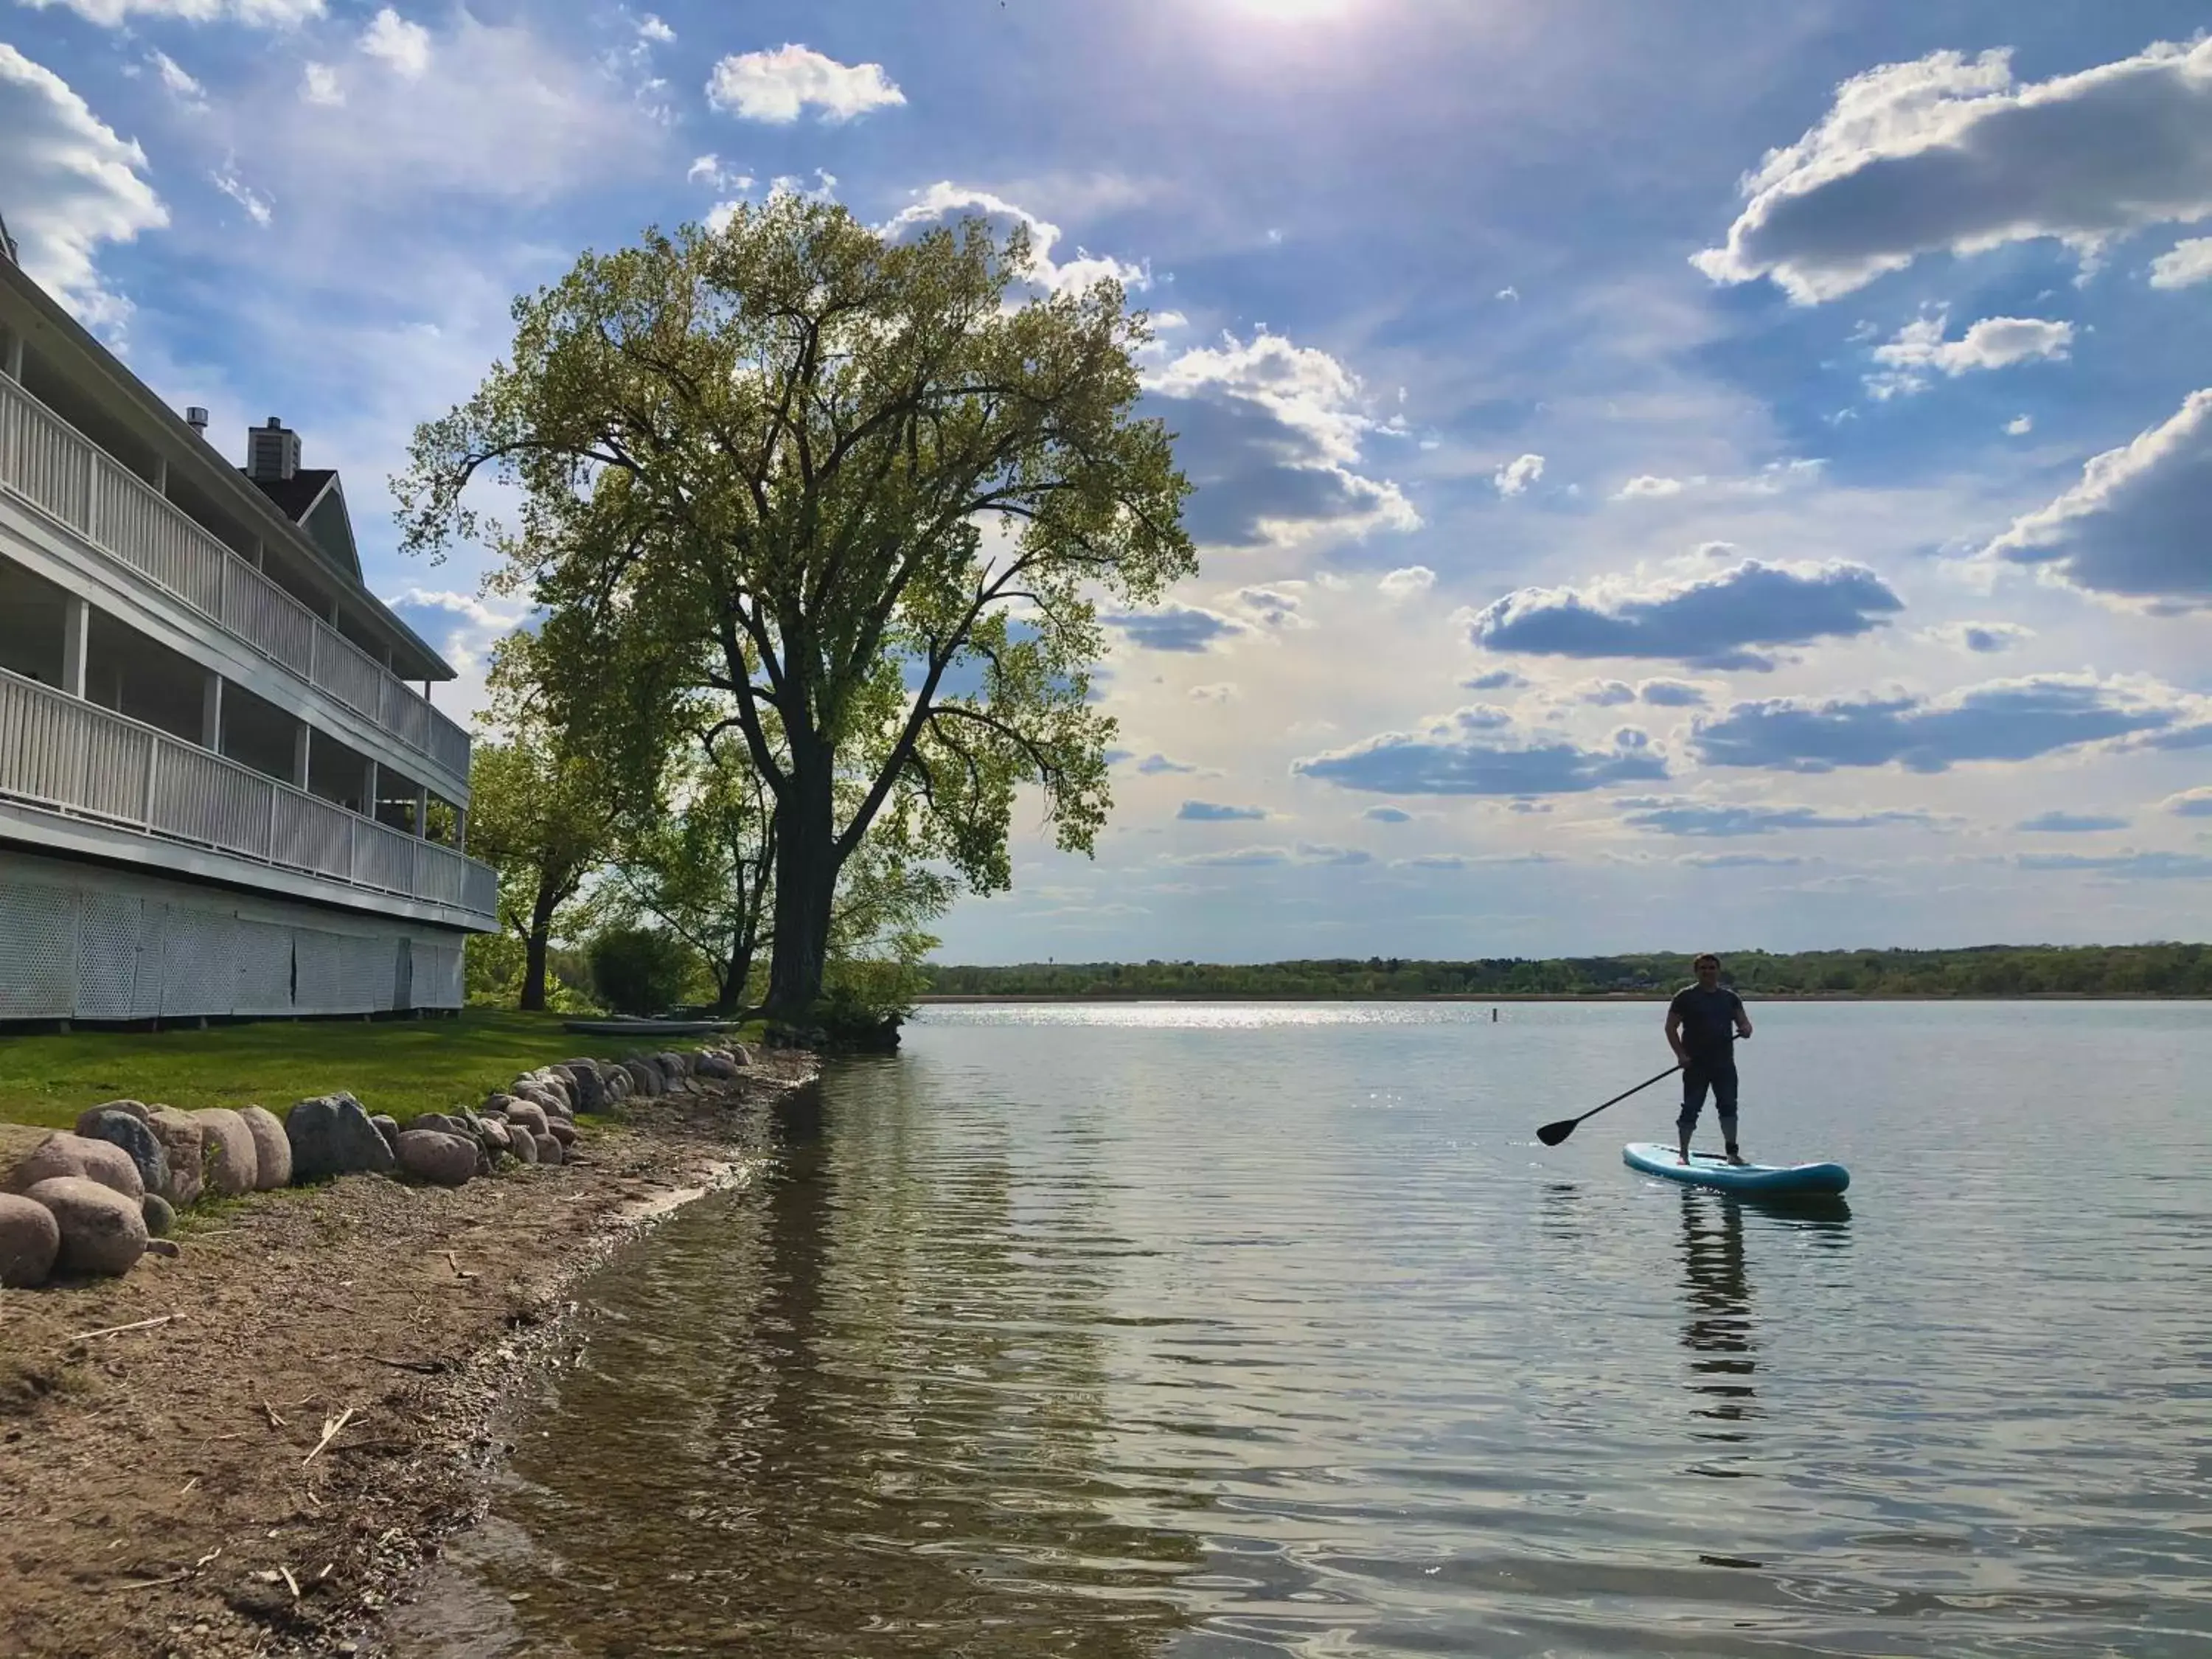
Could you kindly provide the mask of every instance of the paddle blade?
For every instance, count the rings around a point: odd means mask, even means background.
[[[1546,1146],[1555,1146],[1568,1138],[1578,1125],[1580,1119],[1569,1119],[1541,1126],[1537,1132],[1540,1139]]]

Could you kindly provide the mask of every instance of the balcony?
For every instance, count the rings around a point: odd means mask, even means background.
[[[15,382],[0,374],[0,484],[274,663],[333,699],[465,785],[470,761],[470,736],[379,662],[71,428]]]
[[[388,895],[450,911],[454,926],[495,926],[498,882],[492,868],[436,843],[386,826],[138,721],[118,715],[14,673],[0,669],[0,800],[13,800],[118,832],[219,854],[370,894]]]

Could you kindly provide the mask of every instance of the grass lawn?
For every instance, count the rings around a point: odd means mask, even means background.
[[[280,1113],[301,1098],[342,1090],[350,1091],[370,1109],[400,1119],[463,1103],[473,1104],[526,1069],[581,1054],[608,1053],[611,1040],[564,1033],[558,1017],[469,1008],[457,1020],[270,1022],[150,1033],[79,1032],[35,1036],[0,1036],[0,1121],[67,1127],[85,1107],[119,1097],[189,1109],[258,1103]]]

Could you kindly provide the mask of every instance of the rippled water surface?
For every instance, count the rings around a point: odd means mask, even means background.
[[[425,1654],[1156,1655],[2197,1655],[2212,1648],[2212,1015],[2194,1006],[2053,1004],[1753,1006],[1759,1033],[1742,1055],[1747,1150],[1771,1159],[1837,1157],[1855,1173],[1847,1209],[1790,1214],[1662,1185],[1621,1166],[1620,1142],[1668,1134],[1663,1084],[1544,1150],[1532,1133],[1664,1065],[1657,1006],[1350,1005],[939,1008],[911,1030],[903,1058],[838,1069],[750,1186],[699,1204],[623,1254],[586,1286],[585,1348],[526,1430],[495,1512],[413,1618],[409,1650]]]

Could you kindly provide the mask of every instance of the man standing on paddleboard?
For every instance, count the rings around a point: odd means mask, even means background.
[[[1683,1103],[1678,1121],[1680,1162],[1689,1164],[1692,1135],[1709,1091],[1713,1096],[1730,1163],[1742,1164],[1737,1138],[1738,1085],[1733,1054],[1734,1041],[1750,1038],[1753,1029],[1737,993],[1719,984],[1721,964],[1717,956],[1705,952],[1692,963],[1697,981],[1677,993],[1669,1004],[1665,1026],[1667,1038],[1683,1069]]]

